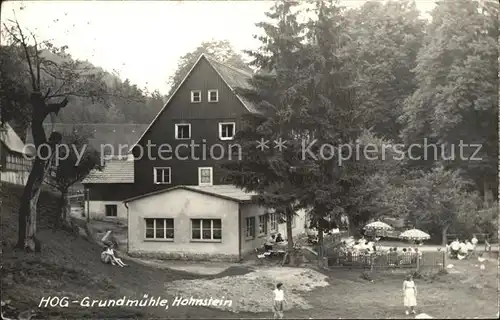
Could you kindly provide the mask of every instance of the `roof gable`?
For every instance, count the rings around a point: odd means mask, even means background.
[[[4,127],[0,129],[0,141],[4,143],[7,148],[11,151],[21,154],[31,155],[32,153],[25,149],[25,145],[17,134],[14,130],[8,123],[4,123]]]
[[[134,197],[124,200],[125,203],[127,203],[152,196],[161,194],[176,190],[182,189],[224,199],[241,203],[248,202],[252,201],[252,196],[257,195],[251,192],[247,192],[232,185],[199,186],[181,186],[183,185],[165,189],[159,190]]]
[[[259,113],[258,109],[256,105],[235,92],[235,88],[239,87],[248,89],[251,88],[249,81],[252,77],[252,74],[246,71],[241,70],[217,61],[214,58],[210,57],[203,53],[199,57],[173,92],[168,100],[136,142],[129,151],[130,152],[139,143],[165,110],[166,110],[174,97],[192,73],[201,60],[205,59],[208,63],[216,72],[223,81],[235,95],[244,107],[251,113]]]

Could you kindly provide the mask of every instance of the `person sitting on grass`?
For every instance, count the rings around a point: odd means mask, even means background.
[[[108,256],[110,261],[112,265],[117,265],[121,267],[123,267],[127,266],[121,259],[116,256],[114,251],[112,247],[110,246],[108,246],[104,252],[104,254]]]

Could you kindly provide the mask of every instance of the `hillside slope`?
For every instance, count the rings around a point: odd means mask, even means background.
[[[2,183],[0,192],[1,208],[0,232],[2,243],[2,301],[10,300],[10,306],[22,311],[37,309],[42,297],[55,296],[61,297],[66,296],[73,298],[88,296],[117,297],[118,289],[106,275],[110,270],[99,270],[99,267],[108,267],[99,262],[100,248],[83,239],[62,231],[53,232],[50,228],[52,217],[57,210],[57,195],[45,190],[41,193],[39,201],[39,237],[43,245],[41,255],[28,254],[12,250],[17,238],[17,213],[22,187]],[[57,316],[76,318],[89,317],[116,317],[125,318],[141,316],[140,310],[122,309],[108,310],[72,308],[58,309],[43,308],[37,311],[38,318],[45,318]]]
[[[14,314],[9,317],[17,318],[15,312],[34,310],[35,317],[30,319],[55,319],[59,317],[69,319],[91,318],[96,319],[154,318],[158,319],[171,318],[219,318],[229,316],[224,311],[196,307],[174,308],[167,310],[161,307],[125,308],[127,307],[85,308],[77,304],[70,304],[68,308],[38,308],[41,298],[54,297],[69,297],[70,301],[89,297],[93,299],[118,299],[125,296],[132,299],[142,299],[143,295],[147,295],[172,300],[176,293],[166,291],[165,284],[175,280],[223,277],[227,275],[229,269],[217,276],[200,276],[176,270],[166,269],[162,270],[125,260],[129,267],[121,268],[103,264],[100,260],[101,247],[78,236],[62,231],[52,231],[51,226],[51,218],[57,211],[57,195],[46,190],[41,193],[38,206],[39,210],[38,235],[43,245],[41,255],[36,255],[12,250],[17,238],[17,215],[22,187],[1,183],[0,188],[1,211],[0,216],[0,232],[2,248],[1,261],[2,301],[9,300]],[[254,317],[253,313],[239,317]]]

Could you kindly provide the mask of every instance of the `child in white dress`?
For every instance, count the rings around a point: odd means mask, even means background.
[[[416,314],[415,308],[417,304],[416,300],[417,292],[417,288],[415,284],[411,275],[409,275],[403,283],[404,301],[404,306],[406,309],[406,315],[410,315],[409,314],[411,310],[411,313]]]

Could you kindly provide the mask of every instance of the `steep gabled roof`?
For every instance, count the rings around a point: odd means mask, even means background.
[[[116,159],[107,160],[104,167],[102,171],[96,170],[92,170],[82,182],[82,184],[104,184],[127,183],[134,183],[134,164],[133,160],[126,159],[122,159],[114,158]]]
[[[181,189],[195,192],[236,202],[241,203],[246,203],[251,202],[252,198],[257,193],[247,192],[232,185],[225,185],[203,186],[191,186],[182,185],[160,190],[129,198],[122,202],[127,203],[140,199],[145,198],[152,196],[169,192],[175,190]]]
[[[249,81],[252,77],[252,74],[248,72],[228,65],[220,62],[209,56],[203,53],[196,61],[184,78],[170,96],[168,100],[137,141],[132,147],[130,151],[138,144],[168,106],[170,102],[201,60],[202,59],[206,60],[240,101],[245,108],[251,113],[259,113],[259,110],[255,104],[235,92],[235,88],[239,88],[250,89],[251,87]]]
[[[8,123],[4,123],[4,127],[0,129],[0,141],[4,143],[7,148],[11,151],[21,154],[31,155],[32,153],[31,151],[25,150],[25,145],[17,134],[14,130]]]

